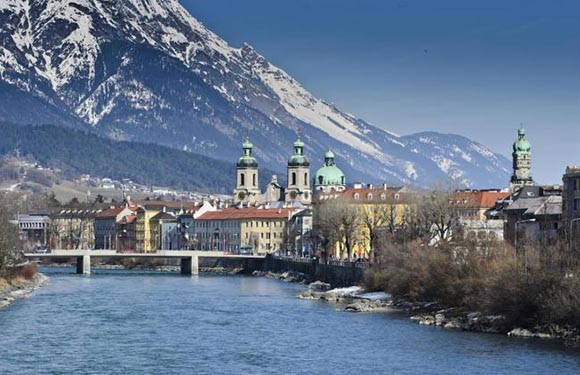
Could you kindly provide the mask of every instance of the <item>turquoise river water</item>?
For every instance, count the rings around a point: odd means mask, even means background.
[[[28,299],[19,301],[0,312],[0,374],[367,374],[580,374],[580,353],[550,342],[471,333],[420,326],[398,313],[376,314],[357,314],[341,312],[325,302],[300,300],[295,297],[303,287],[258,277],[216,276],[207,275],[191,278],[170,274],[155,274],[112,271],[85,276],[72,274],[72,270],[45,270],[51,282]]]

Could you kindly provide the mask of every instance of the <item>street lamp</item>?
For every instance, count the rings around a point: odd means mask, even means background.
[[[578,221],[580,221],[580,218],[576,218],[572,220],[571,220],[570,224],[569,239],[569,250],[571,250],[572,246],[572,241],[574,230],[574,223]]]

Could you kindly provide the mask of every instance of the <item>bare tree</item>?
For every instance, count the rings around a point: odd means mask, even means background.
[[[15,218],[15,215],[17,211],[17,201],[12,193],[0,193],[0,274],[5,273],[10,265],[14,263],[18,256],[18,248],[19,242],[18,229],[17,225],[12,222]]]
[[[325,258],[332,256],[334,248],[337,242],[340,228],[340,223],[338,217],[338,208],[335,201],[325,201],[323,202],[318,202],[313,209],[313,220],[312,239],[316,247],[322,251],[321,255]]]
[[[345,251],[348,259],[352,259],[353,251],[356,241],[360,238],[361,216],[355,207],[343,199],[333,199],[318,203],[314,209],[314,215],[313,232],[320,238],[320,242],[325,250],[326,254],[332,253],[335,246],[338,244],[341,251]]]
[[[378,204],[366,205],[362,207],[362,213],[361,220],[363,225],[366,229],[366,234],[371,253],[370,258],[373,262],[377,260],[377,254],[376,249],[378,245],[379,234],[382,230],[387,232],[392,235],[394,234],[400,222],[399,221],[397,205],[386,203],[384,204]]]
[[[419,209],[419,220],[430,228],[429,233],[427,237],[429,244],[436,243],[442,246],[450,243],[454,237],[454,231],[459,230],[459,226],[460,213],[464,206],[464,201],[459,202],[455,199],[455,195],[451,192],[445,191],[436,191],[434,190],[422,197]]]

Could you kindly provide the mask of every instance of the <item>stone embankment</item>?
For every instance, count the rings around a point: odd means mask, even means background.
[[[362,287],[356,286],[344,288],[333,288],[330,284],[319,281],[310,282],[305,274],[294,272],[277,273],[256,271],[252,275],[296,283],[307,284],[308,288],[299,295],[299,299],[325,301],[335,304],[338,309],[349,312],[390,312],[394,311],[405,312],[411,319],[422,325],[430,325],[444,328],[483,333],[503,334],[513,337],[547,339],[558,339],[564,341],[566,345],[580,347],[580,332],[575,329],[553,325],[537,326],[532,329],[525,329],[512,326],[503,315],[494,315],[477,312],[467,312],[463,310],[451,308],[445,309],[434,302],[414,303],[393,299],[391,295],[381,292],[366,292]]]
[[[326,301],[335,304],[338,309],[350,312],[381,312],[392,311],[391,307],[392,299],[387,293],[364,293],[363,288],[356,286],[344,288],[332,288],[331,284],[320,281],[311,282],[311,278],[307,274],[294,271],[288,271],[281,273],[276,273],[268,271],[254,271],[251,275],[262,277],[293,283],[308,285],[308,288],[299,295],[301,299]]]
[[[9,281],[0,278],[0,309],[4,308],[12,304],[15,300],[27,298],[32,292],[45,284],[49,280],[44,274],[37,273],[29,280],[19,277],[16,278]]]
[[[385,293],[365,293],[363,288],[356,286],[344,288],[339,288],[331,289],[330,284],[317,281],[309,285],[307,290],[300,294],[298,298],[310,300],[320,300],[330,302],[336,305],[340,309],[349,312],[384,312],[393,311],[392,304],[392,300],[391,296]]]
[[[397,301],[393,303],[393,307],[399,310],[405,311],[410,317],[410,319],[415,321],[422,325],[430,325],[450,329],[456,329],[467,331],[485,333],[503,334],[512,337],[546,339],[556,339],[564,341],[566,345],[571,346],[580,347],[580,333],[576,329],[554,325],[538,325],[530,329],[525,329],[515,326],[502,315],[498,315],[484,314],[480,312],[471,312],[460,309],[449,308],[445,309],[433,302],[423,303],[412,303],[404,301]]]
[[[305,285],[310,282],[310,278],[305,274],[300,272],[292,271],[288,271],[281,273],[277,273],[269,271],[255,271],[251,274],[254,276],[265,277],[271,279],[280,280],[285,282],[302,284]]]

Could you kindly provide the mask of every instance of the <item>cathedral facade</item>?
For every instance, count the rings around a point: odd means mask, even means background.
[[[334,153],[329,149],[325,154],[324,163],[316,172],[313,179],[311,175],[310,163],[304,152],[305,145],[299,136],[293,145],[293,152],[287,162],[287,178],[284,186],[279,182],[277,176],[273,175],[271,181],[266,185],[265,192],[261,192],[259,182],[259,168],[257,160],[253,155],[253,145],[247,136],[242,145],[243,152],[236,165],[236,186],[233,192],[235,204],[274,204],[278,202],[287,205],[311,205],[313,197],[312,181],[314,184],[314,190],[318,192],[343,192],[346,188],[345,174],[336,166]]]
[[[257,161],[253,155],[253,145],[247,137],[242,146],[243,152],[236,165],[237,182],[233,193],[235,203],[264,204],[279,202],[290,204],[298,203],[304,205],[309,205],[312,200],[311,180],[310,171],[310,163],[304,153],[304,143],[299,137],[294,143],[294,148],[293,153],[289,158],[287,165],[287,176],[286,185],[282,186],[278,181],[277,176],[273,175],[263,194],[259,187],[259,169]]]

